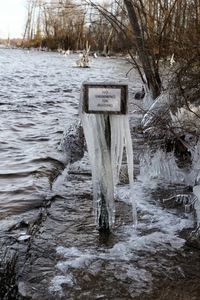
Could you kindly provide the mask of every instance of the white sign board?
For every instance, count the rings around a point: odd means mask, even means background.
[[[121,110],[121,88],[106,88],[90,87],[88,93],[88,110],[91,111],[97,111],[108,112],[106,111],[113,112],[120,112]]]
[[[128,88],[128,84],[106,83],[100,83],[84,82],[82,86],[82,94],[81,98],[82,104],[82,111],[86,113],[97,114],[127,114],[128,108],[127,110]]]

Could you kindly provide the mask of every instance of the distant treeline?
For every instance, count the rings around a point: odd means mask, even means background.
[[[0,39],[0,45],[3,45],[7,47],[11,46],[12,47],[20,47],[22,43],[22,39],[14,38],[11,39],[9,38],[5,39]]]
[[[28,0],[28,13],[23,42],[23,47],[37,47],[48,48],[52,50],[60,49],[67,50],[83,50],[88,43],[92,51],[99,51],[107,53],[114,51],[119,52],[124,51],[132,46],[127,39],[125,44],[124,41],[121,37],[123,29],[117,28],[115,29],[109,19],[94,6],[83,1],[78,4],[74,3],[78,1],[66,0],[61,1],[59,0],[50,1],[42,0]],[[107,10],[122,21],[125,17],[121,10],[119,12],[119,7],[115,4],[110,5],[108,0],[107,3],[103,5],[103,9]]]
[[[98,5],[89,0],[76,1],[74,0],[55,0],[51,1],[45,0],[28,0],[28,9],[26,26],[24,31],[23,46],[28,47],[44,47],[53,50],[58,49],[69,50],[81,50],[85,48],[86,43],[89,43],[91,50],[104,52],[106,54],[110,52],[123,52],[132,49],[136,51],[135,43],[132,37],[130,22],[123,0],[98,2],[102,4]],[[188,45],[192,48],[199,49],[200,25],[200,4],[199,0],[137,0],[132,1],[139,21],[142,26],[142,32],[146,47],[150,48],[157,57],[166,57],[171,54],[180,55],[184,52]]]

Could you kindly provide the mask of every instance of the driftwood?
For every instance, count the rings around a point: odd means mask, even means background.
[[[80,53],[79,58],[80,59],[76,61],[76,65],[79,67],[84,68],[88,68],[89,66],[89,61],[90,63],[89,58],[90,47],[87,42],[86,46],[86,50],[83,51],[83,53]]]

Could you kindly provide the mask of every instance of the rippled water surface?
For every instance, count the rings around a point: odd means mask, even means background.
[[[92,61],[90,69],[80,69],[73,66],[78,56],[74,54],[66,57],[56,53],[30,52],[19,50],[0,50],[0,188],[0,213],[2,233],[6,221],[12,220],[12,229],[6,232],[7,243],[18,252],[17,273],[17,285],[22,299],[65,300],[89,300],[100,299],[107,300],[154,299],[187,300],[191,299],[198,300],[200,296],[199,281],[200,256],[198,251],[185,245],[184,230],[191,230],[194,225],[193,215],[185,213],[183,209],[168,209],[163,207],[162,199],[184,191],[184,186],[171,186],[153,181],[145,181],[139,176],[134,185],[134,198],[137,203],[138,217],[138,226],[133,228],[131,209],[126,184],[121,184],[116,191],[116,226],[109,235],[101,235],[96,229],[92,212],[92,193],[91,174],[87,156],[69,168],[65,168],[64,156],[60,148],[60,142],[67,127],[78,118],[78,106],[82,81],[110,81],[123,80],[130,67],[124,59],[115,59],[99,58]],[[141,116],[138,111],[139,102],[131,108],[131,122],[134,151],[136,163],[143,148],[142,134],[139,129]],[[129,79],[130,102],[133,106],[132,93],[142,86],[134,71]],[[21,219],[15,219],[21,215]]]
[[[107,79],[111,81],[117,78],[125,78],[125,68],[128,70],[123,61],[117,60],[113,61],[105,58],[94,60],[90,69],[81,69],[73,67],[78,55],[72,55],[67,57],[54,53],[31,52],[18,50],[4,50],[0,49],[0,82],[1,86],[0,93],[0,108],[1,112],[0,125],[0,177],[1,181],[0,200],[0,214],[4,216],[25,210],[30,206],[37,206],[40,201],[37,195],[37,190],[49,184],[48,179],[52,180],[52,178],[61,166],[60,158],[58,154],[58,146],[62,137],[62,133],[77,116],[81,85],[84,80],[101,81]]]

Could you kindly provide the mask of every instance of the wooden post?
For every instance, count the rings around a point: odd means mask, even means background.
[[[109,214],[108,209],[106,203],[106,195],[104,195],[104,190],[105,189],[101,188],[101,192],[100,209],[100,213],[98,221],[98,227],[100,231],[109,231]],[[105,137],[106,143],[109,153],[110,159],[111,157],[111,134],[110,119],[108,114],[106,114],[104,115],[105,127]],[[114,198],[114,195],[113,196]]]

